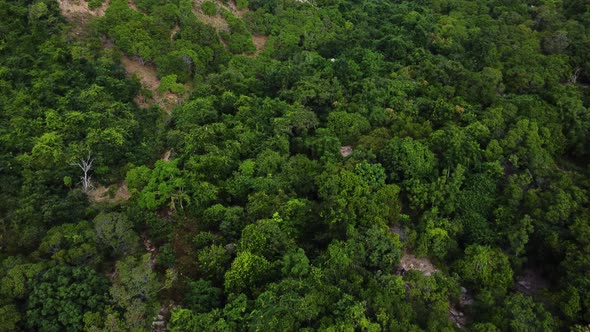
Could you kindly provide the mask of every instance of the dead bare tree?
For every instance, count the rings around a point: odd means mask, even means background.
[[[569,83],[574,84],[576,84],[580,74],[581,70],[581,68],[577,67],[576,68],[574,72],[569,80]]]
[[[91,156],[91,151],[86,159],[81,159],[77,162],[71,163],[72,166],[78,166],[82,170],[84,174],[80,177],[81,181],[80,182],[83,187],[83,191],[86,193],[95,187],[93,186],[91,180],[90,172],[92,169],[94,160]]]

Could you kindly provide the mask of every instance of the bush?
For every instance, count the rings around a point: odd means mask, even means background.
[[[162,92],[169,91],[173,93],[180,94],[184,92],[184,85],[180,83],[177,83],[177,75],[173,74],[165,76],[161,79],[159,88],[158,88],[160,92]]]
[[[214,2],[210,1],[204,1],[201,5],[201,9],[205,15],[212,16],[217,14],[217,7]]]
[[[90,0],[88,3],[88,5],[90,9],[94,9],[98,8],[103,5],[103,0]]]
[[[247,8],[249,4],[247,0],[236,0],[236,5],[238,9],[242,9]]]

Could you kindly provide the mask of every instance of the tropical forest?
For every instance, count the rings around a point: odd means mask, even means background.
[[[482,332],[590,331],[590,0],[0,0],[0,331],[79,332],[321,331]]]

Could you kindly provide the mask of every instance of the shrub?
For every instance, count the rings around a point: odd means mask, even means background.
[[[238,9],[242,9],[247,8],[249,4],[247,0],[236,0],[236,5]]]
[[[210,1],[204,1],[201,5],[201,9],[206,15],[211,16],[216,15],[217,11],[217,7],[214,2]]]

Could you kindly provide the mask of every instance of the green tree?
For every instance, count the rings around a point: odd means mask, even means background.
[[[94,218],[94,231],[97,239],[100,246],[110,251],[115,257],[118,256],[128,254],[133,254],[138,248],[139,238],[133,229],[133,225],[124,214],[118,213],[101,213]]]
[[[231,267],[225,274],[225,280],[224,284],[226,292],[236,294],[242,293],[255,294],[258,288],[259,287],[269,281],[272,271],[272,266],[265,258],[253,254],[248,251],[243,251],[235,258],[231,265]]]
[[[150,254],[146,254],[139,259],[132,256],[129,256],[117,262],[116,267],[116,272],[114,276],[110,290],[111,296],[117,305],[124,310],[124,314],[125,322],[129,329],[146,329],[150,321],[148,318],[153,317],[156,309],[157,293],[162,289],[162,285],[158,279],[157,275],[152,269],[152,264]]]
[[[41,277],[35,284],[27,302],[26,321],[26,328],[45,331],[83,331],[83,315],[88,312],[95,312],[102,313],[108,302],[108,280],[87,267],[73,267],[58,265],[43,273]]]
[[[210,1],[204,1],[201,5],[201,10],[207,15],[212,16],[216,14],[217,12],[217,7],[214,2]]]
[[[5,297],[9,299],[16,299],[20,300],[25,299],[33,288],[35,279],[40,273],[46,269],[46,265],[43,263],[23,263],[16,260],[10,263],[10,259],[3,261],[3,269],[2,278],[0,281],[0,293]]]
[[[231,255],[223,246],[217,245],[212,245],[199,250],[197,260],[200,273],[209,280],[216,282],[216,284],[220,284],[223,282],[224,274],[229,268],[231,260]]]
[[[401,251],[402,245],[397,235],[392,235],[386,227],[373,226],[359,236],[364,248],[364,265],[370,270],[380,270],[384,272],[393,272],[399,263],[401,256]]]
[[[479,290],[486,290],[498,295],[503,295],[512,283],[513,274],[507,256],[497,249],[494,249],[488,246],[472,245],[465,249],[465,257],[457,263],[457,270],[459,274],[469,287]]]
[[[52,259],[63,264],[69,264],[78,266],[89,265],[100,262],[101,258],[96,246],[97,238],[90,223],[84,221],[74,224],[65,224],[54,227],[47,232],[39,247],[39,252],[44,255],[48,256]]]
[[[156,210],[167,205],[170,209],[183,208],[185,203],[189,201],[189,195],[185,192],[186,184],[186,180],[183,173],[177,166],[179,160],[174,160],[169,162],[160,160],[156,162],[154,169],[149,172],[149,179],[139,193],[138,202],[141,207],[151,210]],[[131,182],[135,185],[140,185],[146,182],[147,173],[142,165],[139,172],[131,170],[128,174]],[[139,191],[141,187],[130,187],[131,190]]]
[[[222,290],[212,286],[211,282],[201,279],[197,281],[192,281],[188,283],[188,288],[185,300],[186,305],[195,313],[204,313],[209,311],[213,308],[218,308],[221,304]]]
[[[279,259],[290,249],[294,247],[293,240],[289,238],[288,234],[282,230],[284,221],[276,213],[273,219],[260,220],[253,224],[246,226],[243,231],[238,247],[240,252],[247,251],[251,253],[265,258],[271,261]]]
[[[495,318],[495,324],[504,330],[517,331],[547,331],[556,329],[555,320],[550,313],[545,310],[542,305],[533,301],[530,297],[518,293],[512,295],[505,300],[502,310],[499,310],[498,314]]]
[[[370,125],[367,119],[358,113],[352,113],[341,111],[334,111],[329,114],[327,121],[327,128],[333,132],[343,144],[348,145],[356,143],[361,135],[365,133],[370,129]]]
[[[310,262],[303,249],[297,247],[297,250],[290,252],[284,255],[283,261],[283,265],[281,269],[283,276],[288,277],[293,277],[298,278],[305,277],[310,271]]]
[[[11,304],[5,305],[0,307],[0,317],[2,317],[0,320],[0,328],[4,331],[18,331],[18,324],[22,319],[21,313],[19,311],[16,305]]]
[[[436,159],[433,153],[422,143],[408,137],[403,139],[395,138],[389,141],[381,153],[382,164],[392,179],[398,180],[409,179],[428,179],[433,176],[436,168]]]

